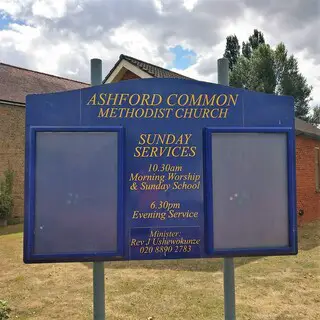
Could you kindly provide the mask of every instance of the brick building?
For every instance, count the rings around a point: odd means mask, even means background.
[[[0,174],[1,178],[8,165],[14,170],[15,175],[13,188],[14,196],[14,217],[23,217],[24,208],[24,174],[25,116],[25,98],[27,94],[36,93],[46,93],[77,89],[89,86],[88,84],[50,75],[5,64],[0,62]]]
[[[309,124],[297,118],[295,122],[296,130],[296,174],[297,196],[297,202],[298,220],[299,224],[316,220],[316,219],[320,219],[320,154],[319,150],[320,146],[320,130]]]
[[[16,173],[14,189],[15,203],[15,215],[23,216],[23,187],[24,165],[24,138],[25,96],[30,93],[45,93],[84,88],[88,86],[88,84],[50,75],[3,64],[0,64],[0,153],[0,176],[6,168],[9,161]],[[296,154],[297,210],[299,224],[312,221],[320,218],[320,130],[300,119],[296,119]],[[102,83],[112,83],[127,80],[145,78],[170,78],[191,79],[177,73],[125,55],[120,55],[119,59],[104,79]]]

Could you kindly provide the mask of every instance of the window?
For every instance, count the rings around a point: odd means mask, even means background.
[[[320,192],[320,152],[319,147],[316,147],[315,150],[315,175],[316,191],[319,192]]]

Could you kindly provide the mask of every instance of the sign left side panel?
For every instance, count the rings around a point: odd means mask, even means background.
[[[31,255],[35,260],[66,261],[98,260],[102,257],[110,257],[122,255],[122,236],[123,221],[118,217],[122,214],[120,197],[119,178],[123,170],[123,161],[119,157],[119,143],[122,136],[119,131],[113,131],[85,131],[69,130],[63,131],[47,130],[36,130],[32,135],[33,139],[31,174],[33,179],[30,185],[30,213],[32,230]]]

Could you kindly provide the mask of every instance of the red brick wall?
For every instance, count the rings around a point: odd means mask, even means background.
[[[315,169],[315,147],[320,147],[320,141],[309,138],[302,136],[296,136],[296,174],[297,196],[297,211],[302,210],[305,212],[301,217],[298,213],[298,221],[299,225],[308,222],[318,219],[320,219],[320,193],[316,192]]]
[[[24,207],[24,146],[25,140],[24,136],[25,126],[25,108],[17,106],[0,104],[0,175],[3,179],[3,173],[8,168],[8,164],[13,170],[15,175],[13,184],[14,208],[13,217],[18,216],[23,217]]]
[[[127,80],[136,79],[138,79],[141,78],[129,70],[127,70],[120,81]]]

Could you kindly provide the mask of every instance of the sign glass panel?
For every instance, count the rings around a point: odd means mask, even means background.
[[[35,180],[35,227],[34,232],[35,254],[50,254],[84,252],[104,252],[117,250],[117,204],[118,138],[118,133],[114,132],[44,132],[36,131]]]
[[[266,247],[285,247],[289,245],[288,224],[288,198],[287,137],[286,133],[212,133],[212,179],[213,201],[213,249],[251,248]]]

